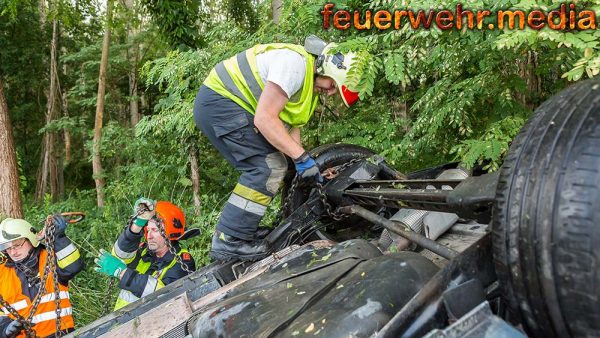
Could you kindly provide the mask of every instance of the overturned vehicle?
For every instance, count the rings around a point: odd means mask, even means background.
[[[276,337],[307,336],[342,337],[502,337],[600,337],[600,81],[587,81],[574,85],[544,103],[516,137],[500,171],[489,174],[480,169],[466,170],[454,162],[404,175],[391,168],[383,158],[362,147],[339,144],[322,146],[311,151],[329,182],[320,188],[291,186],[284,191],[283,218],[265,239],[274,252],[262,261],[214,263],[71,334],[78,337]]]

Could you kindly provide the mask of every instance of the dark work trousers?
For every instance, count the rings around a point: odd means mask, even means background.
[[[226,98],[203,85],[197,94],[194,105],[194,118],[196,125],[225,159],[241,173],[239,180],[223,209],[217,225],[216,229],[228,235],[245,240],[253,240],[259,223],[273,197],[277,192],[282,183],[287,170],[287,161],[284,155],[276,149],[262,136],[254,125],[254,116],[230,99]]]

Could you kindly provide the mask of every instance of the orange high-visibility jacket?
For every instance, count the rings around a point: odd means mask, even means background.
[[[43,337],[53,335],[56,331],[56,312],[52,273],[50,273],[43,289],[38,296],[41,300],[31,321],[38,336]],[[31,310],[33,300],[23,294],[22,290],[21,281],[17,275],[15,267],[7,267],[4,263],[0,267],[0,295],[22,316],[27,318]],[[60,301],[61,331],[74,328],[74,323],[68,287],[59,283]],[[43,276],[45,263],[48,255],[47,249],[41,249],[39,259],[39,277]],[[8,316],[12,320],[15,318],[3,307],[0,316]],[[23,332],[17,337],[25,337]]]

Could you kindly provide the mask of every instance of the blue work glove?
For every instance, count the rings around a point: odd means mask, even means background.
[[[146,226],[148,222],[155,214],[155,209],[156,201],[146,198],[141,197],[137,200],[134,205],[134,215],[137,215],[134,221],[135,225],[142,227]]]
[[[122,271],[126,269],[125,263],[118,258],[112,255],[103,249],[100,249],[100,253],[94,261],[97,266],[93,269],[97,272],[107,275],[107,276],[119,278]]]
[[[67,227],[67,223],[64,217],[59,214],[55,214],[52,218],[52,221],[55,226],[55,236],[63,236]]]
[[[13,320],[5,329],[4,332],[4,336],[10,338],[18,336],[18,335],[23,329],[23,324],[17,320]]]
[[[305,182],[316,183],[323,183],[323,178],[317,165],[314,159],[310,156],[308,152],[304,152],[300,157],[294,160],[297,175],[301,181]]]

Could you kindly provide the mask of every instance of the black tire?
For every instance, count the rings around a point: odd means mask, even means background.
[[[355,158],[365,158],[375,154],[370,150],[360,146],[348,144],[336,143],[334,144],[326,144],[313,149],[310,151],[311,155],[315,160],[321,171],[337,166],[341,165]],[[293,193],[287,210],[284,210],[284,218],[290,215],[291,211],[295,210],[307,200],[311,189],[306,187],[298,187]],[[287,196],[291,182],[291,177],[286,183],[283,189],[283,196]]]
[[[344,164],[354,159],[361,158],[367,158],[375,153],[364,147],[355,145],[339,143],[333,144],[326,144],[313,149],[310,152],[321,171]],[[374,235],[370,233],[370,227],[364,224],[370,224],[361,218],[356,216],[352,216],[341,221],[337,222],[326,218],[327,228],[321,231],[317,231],[307,239],[312,240],[324,239],[336,241],[342,241],[354,238]],[[307,200],[312,189],[311,187],[297,187],[290,197],[289,207],[284,212],[284,217],[288,217],[291,212],[299,207]],[[283,189],[284,197],[288,194],[291,179]]]
[[[520,319],[529,335],[537,337],[600,337],[600,80],[588,80],[569,87],[542,104],[514,140],[500,173],[492,222],[493,232],[494,257],[499,279],[512,312]]]

